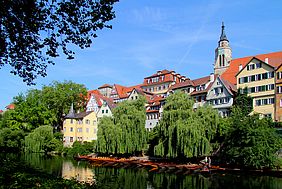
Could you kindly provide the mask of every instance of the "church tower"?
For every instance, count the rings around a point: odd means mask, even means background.
[[[224,23],[222,23],[222,27],[220,39],[218,43],[218,46],[215,51],[215,58],[214,69],[214,73],[217,74],[221,75],[229,66],[230,62],[232,59],[232,51],[230,45],[229,47],[229,42],[225,33],[225,28]]]

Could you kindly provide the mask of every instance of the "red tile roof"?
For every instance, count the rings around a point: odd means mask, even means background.
[[[120,99],[127,98],[129,94],[130,93],[131,93],[133,89],[138,89],[142,90],[141,89],[142,84],[134,85],[136,86],[126,87],[121,85],[115,84],[114,83],[114,87]]]
[[[109,108],[114,108],[115,106],[112,99],[108,98],[104,96],[97,90],[90,90],[92,91],[88,91],[88,101],[90,98],[90,96],[94,96],[98,106],[100,107],[102,106],[102,102],[104,101],[108,102],[106,103],[111,107]]]
[[[15,109],[15,104],[10,104],[4,108],[8,109],[6,110],[11,110]]]
[[[205,84],[209,82],[210,78],[210,76],[205,76],[207,77],[204,77],[193,80],[192,81],[195,87],[196,86],[197,86]]]
[[[176,84],[171,86],[169,90],[177,89],[189,86],[194,86],[194,82],[193,84],[192,80],[188,79],[183,82],[177,83]]]
[[[98,89],[107,88],[112,88],[112,85],[106,84],[103,85],[99,87],[98,88]]]
[[[91,95],[96,94],[94,95],[104,96],[98,91],[100,90],[91,90],[87,91],[87,93],[88,101],[90,99]]]
[[[236,77],[236,75],[239,71],[239,67],[241,63],[242,67],[245,67],[248,62],[254,57],[255,57],[265,62],[265,59],[268,58],[268,63],[275,68],[282,64],[282,51],[278,51],[280,52],[276,52],[265,54],[260,54],[258,55],[245,57],[241,58],[233,59],[230,64],[229,68],[222,74],[222,78],[229,81],[230,82],[235,85],[237,84]]]
[[[207,93],[210,89],[212,85],[215,81],[218,76],[216,73],[214,76],[214,81],[209,83],[209,84],[206,88],[206,89],[198,91],[194,91],[190,94],[192,95],[196,95],[200,94]],[[208,83],[210,80],[210,76],[205,76],[207,77],[204,77],[194,80],[193,81],[195,87],[201,85]]]
[[[186,79],[186,77],[179,74],[174,71],[164,70],[160,71],[156,71],[158,72],[150,76],[144,78],[143,85],[144,86],[158,85],[159,84],[169,82],[174,82],[179,83],[181,79],[182,80]],[[158,80],[153,82],[151,78],[158,78]],[[175,76],[176,78],[176,79],[174,78]],[[160,77],[161,76],[163,77]]]
[[[0,110],[0,113],[3,113],[3,110]]]
[[[223,78],[221,77],[218,78],[223,82],[223,83],[227,89],[232,95],[233,92],[237,92],[237,90],[236,86],[231,83]]]
[[[143,78],[146,79],[158,76],[167,74],[172,73],[174,73],[174,71],[170,71],[165,69],[165,70],[160,71],[156,71],[158,72],[150,76]]]

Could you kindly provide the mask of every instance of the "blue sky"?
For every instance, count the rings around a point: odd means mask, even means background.
[[[214,52],[219,39],[222,20],[226,27],[226,33],[233,51],[233,58],[262,54],[282,50],[282,1],[278,0],[267,1],[257,0],[238,0],[234,1],[218,0],[214,1],[206,0],[191,1],[177,0],[173,1],[155,0],[122,0],[113,7],[116,12],[116,18],[111,22],[113,29],[105,29],[99,32],[91,48],[76,51],[76,56],[74,60],[70,61],[63,56],[56,59],[56,65],[48,67],[48,77],[36,79],[37,86],[28,87],[21,79],[16,76],[9,74],[9,65],[0,69],[0,88],[1,94],[0,109],[3,109],[12,101],[13,97],[32,88],[39,88],[50,83],[55,80],[61,81],[68,80],[83,84],[89,89],[95,89],[105,83],[129,86],[142,83],[144,77],[151,75],[158,70],[165,69],[173,70],[192,79],[208,75],[213,72]]]

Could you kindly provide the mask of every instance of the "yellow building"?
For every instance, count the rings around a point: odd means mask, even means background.
[[[64,142],[64,146],[72,146],[72,144],[76,141],[83,142],[88,141],[86,142],[90,142],[94,140],[97,140],[97,120],[96,113],[92,111],[88,112],[74,113],[73,109],[73,105],[68,115],[65,118],[63,125]]]
[[[275,117],[275,121],[282,122],[282,63],[276,70],[276,103],[275,110],[276,114]]]
[[[245,93],[252,97],[253,97],[253,109],[254,113],[258,113],[264,117],[271,117],[274,121],[275,109],[275,76],[274,67],[265,62],[262,61],[254,57],[247,63],[245,67],[241,67],[236,77],[237,81],[237,88],[241,93]]]

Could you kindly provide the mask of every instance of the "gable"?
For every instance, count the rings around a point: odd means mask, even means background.
[[[231,62],[229,68],[222,74],[222,78],[223,78],[228,81],[234,85],[238,84],[237,83],[236,76],[238,74],[239,70],[239,66],[242,65],[242,67],[245,67],[248,62],[254,57],[255,57],[260,60],[264,61],[268,60],[269,65],[273,66],[274,67],[278,67],[282,62],[282,51],[278,52],[276,52],[265,54],[261,54],[253,56],[244,57],[231,60]]]
[[[233,94],[230,88],[230,86],[227,86],[225,82],[219,77],[218,76],[212,84],[209,90],[208,89],[207,97],[206,99],[208,100],[216,98],[220,98],[233,96]]]
[[[253,74],[260,73],[264,71],[268,71],[269,72],[274,70],[274,67],[254,57],[236,74],[236,78],[237,78],[243,75],[248,75]]]

